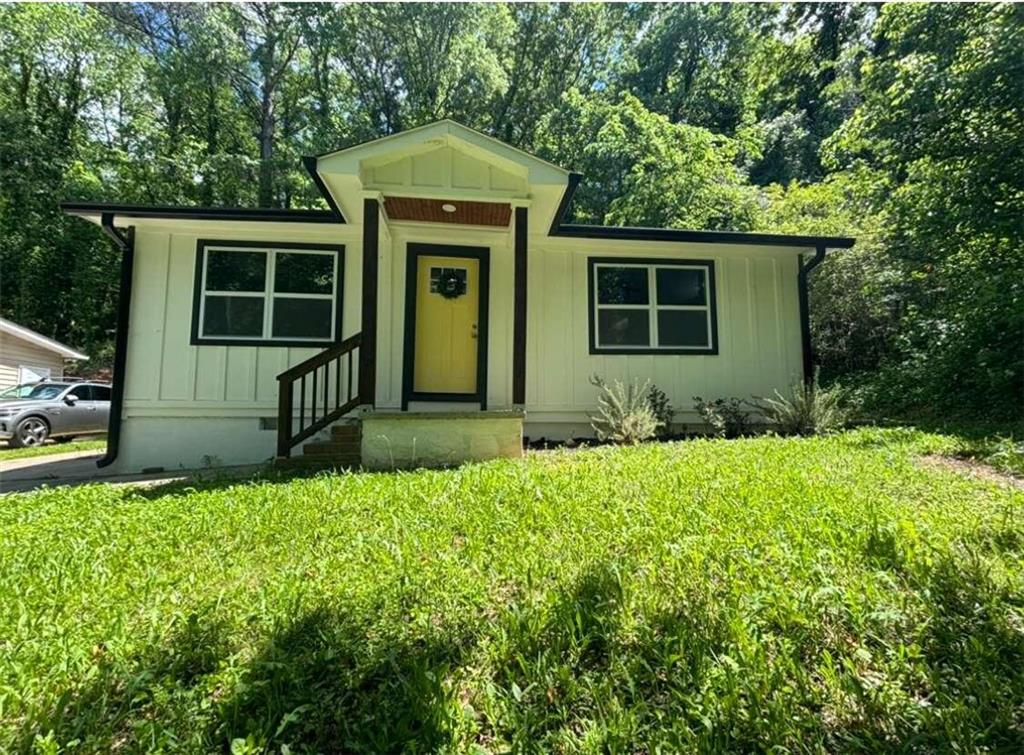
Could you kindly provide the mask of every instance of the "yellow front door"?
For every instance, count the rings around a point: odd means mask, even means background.
[[[413,391],[420,393],[474,394],[477,390],[478,336],[480,289],[480,263],[478,259],[440,256],[419,256],[417,263],[416,317]]]

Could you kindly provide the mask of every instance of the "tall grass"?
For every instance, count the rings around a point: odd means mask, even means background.
[[[345,475],[162,492],[96,486],[9,497],[0,512],[0,750],[166,751],[510,751],[864,750],[1017,749],[1024,745],[1024,495],[1008,488],[918,466],[914,454],[947,448],[947,439],[912,432],[863,430],[824,438],[705,441],[553,453],[444,471]]]

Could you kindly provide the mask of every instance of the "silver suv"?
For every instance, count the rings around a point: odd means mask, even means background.
[[[39,446],[48,438],[64,440],[76,435],[106,433],[110,408],[111,387],[107,383],[46,381],[40,383],[20,385],[0,393],[0,440],[7,440],[10,447]]]

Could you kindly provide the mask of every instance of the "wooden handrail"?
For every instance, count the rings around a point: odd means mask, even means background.
[[[352,393],[353,371],[360,363],[353,355],[362,345],[362,334],[357,334],[278,374],[278,422],[277,453],[278,457],[289,457],[292,448],[346,414],[361,403],[360,395]],[[294,398],[294,387],[296,382],[300,384],[298,411],[298,428],[294,428],[296,409]],[[346,373],[345,390],[343,394],[341,374],[344,367]],[[307,392],[307,376],[311,377],[311,390]]]
[[[276,379],[279,381],[293,379],[309,372],[316,367],[320,366],[342,354],[362,344],[362,333],[357,333],[298,364],[277,375]]]

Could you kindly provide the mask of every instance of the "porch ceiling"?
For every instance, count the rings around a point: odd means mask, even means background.
[[[511,205],[507,203],[455,200],[448,201],[439,199],[393,196],[384,196],[384,204],[387,216],[391,220],[399,220],[497,227],[508,227],[511,219]],[[444,206],[454,207],[454,211],[445,211]]]

